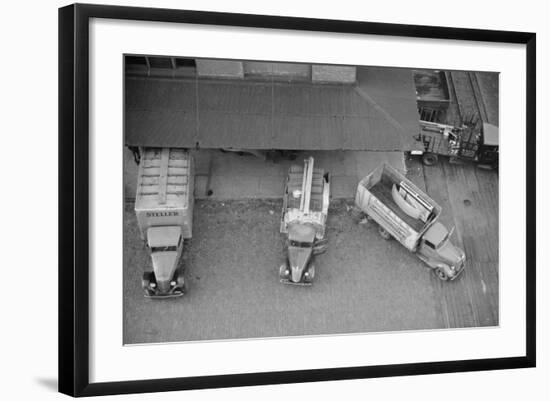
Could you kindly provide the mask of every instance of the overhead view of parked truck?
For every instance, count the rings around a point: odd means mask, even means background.
[[[190,239],[192,235],[193,199],[193,181],[192,158],[186,150],[177,148],[140,148],[138,176],[135,210],[142,240],[146,243],[153,265],[143,273],[142,286],[146,297],[154,298],[175,297],[183,295],[186,291],[186,284],[183,267],[178,268],[183,250],[184,240]]]
[[[280,281],[287,284],[310,285],[315,277],[315,267],[312,260],[314,255],[324,252],[327,248],[327,240],[325,236],[325,229],[329,203],[330,192],[329,173],[325,173],[323,169],[314,168],[314,160],[312,156],[304,161],[304,166],[292,166],[289,170],[284,193],[280,232],[286,236],[285,245],[287,253],[286,261],[279,268]]]
[[[424,164],[430,166],[436,164],[440,156],[448,157],[451,162],[470,161],[477,163],[480,167],[484,167],[492,169],[498,169],[499,157],[499,127],[485,122],[481,125],[481,129],[475,129],[468,125],[455,126],[420,120],[420,133],[414,137],[418,141],[420,149],[411,151],[411,155],[420,155]]]
[[[464,269],[465,257],[464,251],[452,244],[450,238],[453,230],[449,231],[437,220],[441,213],[441,208],[437,203],[394,168],[387,164],[382,164],[358,183],[355,201],[356,207],[379,225],[379,233],[385,239],[394,238],[410,251],[414,253],[435,272],[441,280],[455,280]]]

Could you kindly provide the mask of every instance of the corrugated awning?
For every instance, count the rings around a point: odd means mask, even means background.
[[[411,150],[414,146],[413,137],[419,130],[414,83],[411,70],[370,67],[357,67],[357,84],[317,84],[309,82],[291,82],[193,78],[185,79],[127,78],[125,90],[126,111],[125,118],[125,143],[130,146],[142,146],[263,149],[356,150],[388,151]]]

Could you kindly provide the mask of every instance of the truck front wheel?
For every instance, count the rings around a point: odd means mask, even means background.
[[[307,271],[307,275],[304,276],[304,281],[311,283],[313,280],[315,276],[315,266],[312,264],[311,263]]]
[[[279,268],[279,275],[281,279],[285,279],[288,277],[289,273],[288,267],[286,263],[283,263]]]
[[[142,278],[141,284],[145,294],[145,296],[152,296],[154,295],[154,291],[150,286],[154,279],[154,274],[151,272],[144,272]]]
[[[187,282],[185,279],[183,272],[179,271],[181,272],[178,272],[176,282],[177,287],[181,292],[183,294],[187,293]]]
[[[448,281],[449,279],[449,277],[445,271],[442,267],[437,267],[435,270],[435,272],[439,279],[443,281]]]
[[[151,272],[144,272],[142,276],[142,282],[141,280],[142,288],[145,289],[145,290],[150,288],[150,284],[153,280],[153,273]]]

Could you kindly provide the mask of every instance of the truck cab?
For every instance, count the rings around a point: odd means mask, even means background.
[[[311,282],[315,275],[315,269],[314,265],[309,263],[313,254],[314,245],[316,230],[311,226],[304,224],[294,223],[288,229],[288,238],[287,242],[288,256],[288,264],[281,266],[284,270],[280,276],[286,277],[295,283],[302,282]]]
[[[483,129],[478,153],[476,161],[482,165],[484,165],[494,169],[498,169],[499,159],[499,129],[497,126],[487,123],[483,123]]]
[[[421,239],[418,246],[417,253],[418,257],[431,267],[432,267],[440,279],[445,280],[454,280],[461,273],[464,268],[465,254],[461,249],[453,245],[449,238],[451,234],[441,223],[437,221],[431,225]]]

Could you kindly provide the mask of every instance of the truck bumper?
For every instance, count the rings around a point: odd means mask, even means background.
[[[144,295],[146,298],[159,299],[174,298],[183,296],[186,292],[185,288],[186,286],[183,277],[179,277],[177,276],[173,278],[177,284],[173,286],[168,282],[159,283],[156,279],[153,272],[147,272],[143,274],[142,283],[142,287],[144,291]],[[151,283],[154,283],[154,287],[151,286]]]
[[[280,282],[284,284],[299,286],[310,286],[313,284],[310,282],[302,281],[296,282],[292,281],[288,278],[280,278]]]
[[[310,267],[309,266],[305,268],[305,273],[302,269],[301,271],[299,280],[295,281],[292,280],[292,276],[290,267],[286,264],[280,265],[279,274],[280,282],[284,284],[294,285],[299,286],[308,286],[312,285],[312,281],[313,277],[309,277],[309,271]]]
[[[151,294],[147,293],[145,294],[145,298],[158,299],[164,299],[175,298],[180,297],[184,295],[183,292],[175,292],[171,293],[155,293]]]

